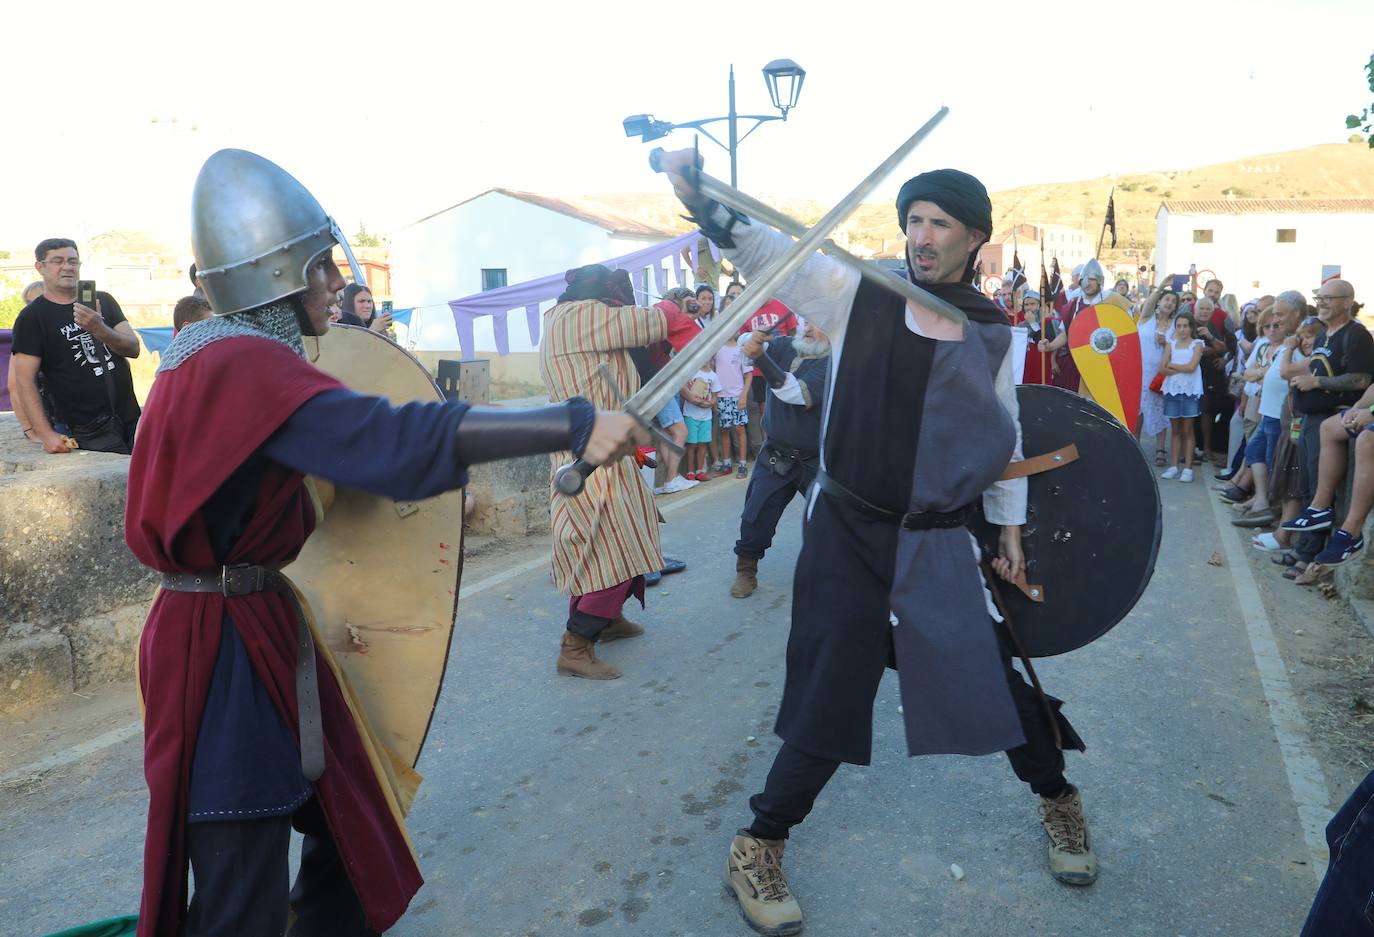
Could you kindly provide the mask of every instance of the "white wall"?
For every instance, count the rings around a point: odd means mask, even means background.
[[[1342,277],[1356,286],[1357,298],[1374,296],[1374,214],[1350,213],[1314,214],[1174,215],[1162,209],[1157,218],[1156,260],[1158,275],[1187,273],[1190,264],[1196,264],[1198,270],[1212,270],[1241,301],[1266,293],[1276,294],[1286,289],[1297,289],[1306,294],[1320,285],[1321,266],[1334,263],[1342,267]],[[1212,229],[1213,243],[1193,244],[1194,229]],[[1296,229],[1296,243],[1277,243],[1275,233],[1280,229]]]
[[[615,257],[647,246],[651,241],[613,237],[602,228],[494,191],[436,216],[395,232],[391,245],[391,276],[396,308],[417,306],[417,347],[457,349],[457,335],[446,302],[480,292],[482,268],[505,268],[508,286]],[[517,310],[508,317],[511,351],[532,351],[523,310]],[[496,350],[489,317],[476,322],[475,337],[478,350]]]

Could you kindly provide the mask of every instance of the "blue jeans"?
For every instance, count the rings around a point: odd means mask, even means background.
[[[1325,832],[1330,852],[1329,865],[1300,937],[1352,937],[1356,935],[1374,935],[1374,772],[1371,772],[1330,821]]]

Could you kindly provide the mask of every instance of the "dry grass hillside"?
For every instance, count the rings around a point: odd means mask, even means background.
[[[1144,253],[1154,247],[1156,213],[1163,199],[1368,197],[1374,197],[1374,151],[1362,143],[1321,145],[1293,151],[1261,155],[1203,167],[1128,174],[1117,177],[1115,201],[1117,216],[1118,250],[1104,249],[1104,260],[1126,260],[1129,248]],[[1081,228],[1095,237],[1101,226],[1113,180],[1106,178],[1028,186],[992,193],[996,227],[1001,231],[1014,223],[1067,225]],[[620,193],[586,197],[631,217],[687,229],[675,200],[667,194]],[[876,251],[894,248],[898,235],[890,203],[863,204],[845,227],[850,240]],[[830,207],[807,199],[766,199],[769,203],[804,222],[813,223]]]

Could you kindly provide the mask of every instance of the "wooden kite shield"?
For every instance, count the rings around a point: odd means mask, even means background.
[[[1082,379],[1092,397],[1131,432],[1135,432],[1140,407],[1142,370],[1139,335],[1128,308],[1120,307],[1124,301],[1114,292],[1100,304],[1083,308],[1073,319],[1068,332],[1068,347]]]
[[[1161,538],[1162,510],[1156,479],[1136,440],[1102,407],[1064,389],[1046,385],[1021,385],[1017,389],[1025,459],[1043,456],[1051,467],[1028,477],[1028,513],[1021,537],[1027,565],[1024,590],[1000,580],[989,580],[1029,657],[1048,657],[1072,651],[1101,637],[1133,610],[1153,575]],[[999,527],[988,523],[980,514],[970,526],[986,557],[997,556]]]
[[[360,700],[374,731],[395,755],[413,768],[423,746],[444,676],[454,628],[462,562],[463,493],[457,490],[417,502],[398,502],[313,479],[325,512],[296,560],[284,570],[308,600],[319,633]],[[304,338],[307,355],[317,367],[361,393],[387,397],[394,404],[445,399],[421,362],[384,337],[367,329],[335,325],[321,338]]]

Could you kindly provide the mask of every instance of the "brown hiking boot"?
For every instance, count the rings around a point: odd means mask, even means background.
[[[727,861],[726,882],[733,890],[739,902],[743,919],[755,930],[769,937],[798,934],[802,931],[803,919],[799,905],[791,894],[781,868],[781,861],[785,845],[785,840],[760,840],[751,835],[747,829],[740,829],[732,841]]]
[[[1042,824],[1050,840],[1049,857],[1052,876],[1062,883],[1084,886],[1092,884],[1097,876],[1097,865],[1082,804],[1081,794],[1076,787],[1071,787],[1057,799],[1042,798],[1039,810]]]
[[[619,616],[600,632],[596,641],[603,643],[621,639],[638,637],[645,633],[645,629],[641,626],[624,618],[623,616]]]
[[[599,660],[594,653],[594,642],[571,632],[565,631],[556,665],[556,669],[559,674],[598,680],[609,680],[619,678],[622,673],[611,664]]]
[[[730,589],[730,594],[736,598],[744,598],[750,596],[757,588],[757,571],[758,559],[754,558],[737,556],[736,568],[737,575]]]

